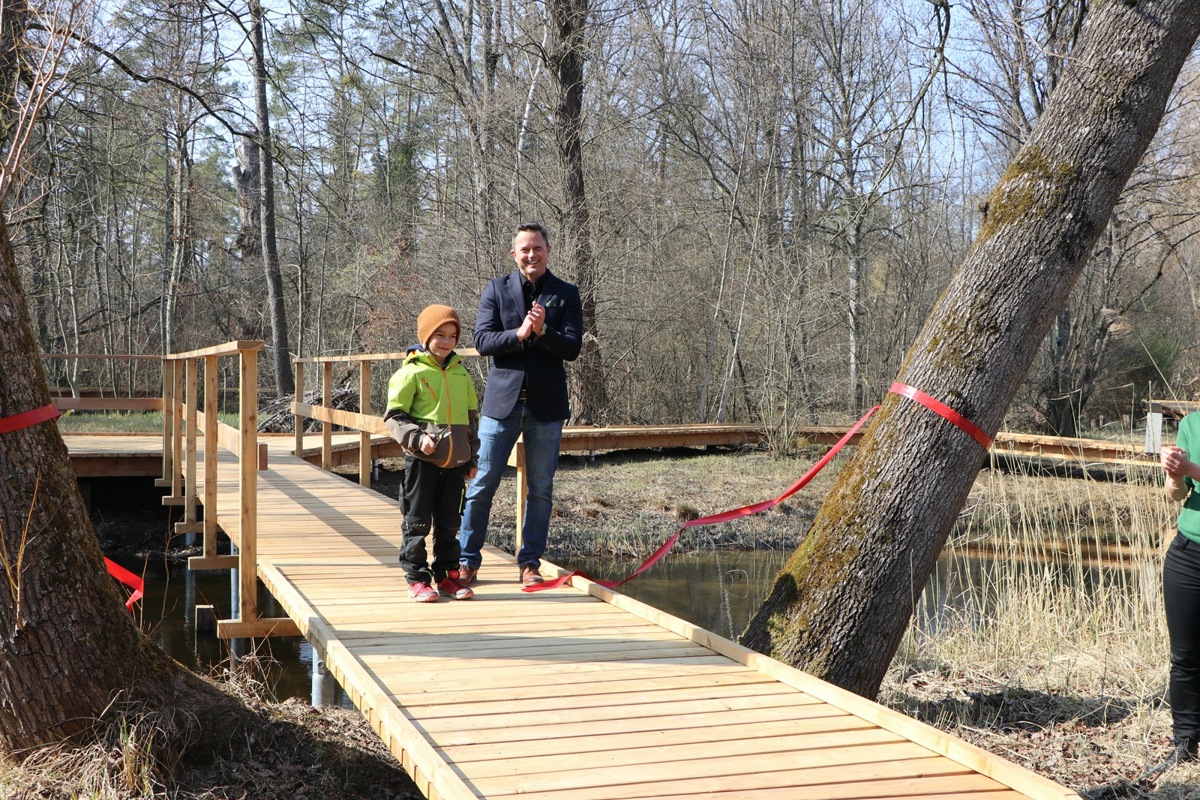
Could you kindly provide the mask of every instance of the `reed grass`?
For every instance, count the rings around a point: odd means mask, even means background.
[[[953,581],[943,576],[944,602],[932,602],[928,595],[911,625],[881,693],[882,702],[1024,763],[1080,790],[1094,785],[1106,766],[1129,797],[1192,797],[1177,781],[1193,786],[1200,769],[1179,766],[1159,786],[1137,781],[1139,773],[1166,753],[1171,721],[1165,703],[1169,649],[1162,605],[1161,561],[1165,545],[1173,535],[1177,504],[1170,502],[1158,481],[1144,471],[1119,482],[982,472],[946,549],[947,575],[970,576]]]
[[[57,423],[60,431],[67,433],[147,433],[160,434],[162,430],[162,412],[116,411],[99,412],[93,411],[66,411],[59,417]],[[217,415],[221,421],[235,427],[239,424],[238,414],[221,413]]]

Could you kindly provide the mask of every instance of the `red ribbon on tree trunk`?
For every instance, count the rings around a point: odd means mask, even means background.
[[[0,434],[16,431],[46,421],[58,418],[62,414],[52,403],[40,408],[9,417],[0,418]]]
[[[133,590],[125,605],[128,611],[132,612],[133,604],[144,596],[144,579],[105,557],[104,562],[110,575]]]
[[[874,406],[865,413],[839,440],[830,450],[790,487],[782,494],[774,499],[700,518],[686,522],[629,576],[619,581],[598,581],[577,570],[543,583],[523,587],[522,591],[531,592],[557,588],[569,582],[576,575],[608,588],[616,588],[638,576],[652,567],[672,549],[682,532],[688,528],[716,524],[766,511],[796,493],[811,481],[858,431],[880,406]]]
[[[991,438],[980,428],[974,423],[959,413],[935,398],[911,386],[895,381],[890,387],[889,391],[909,398],[933,411],[975,439],[987,451],[991,446]]]

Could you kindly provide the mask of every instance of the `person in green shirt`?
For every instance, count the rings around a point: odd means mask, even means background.
[[[400,502],[404,517],[400,562],[406,574],[410,597],[417,602],[435,602],[442,596],[463,600],[471,598],[474,592],[460,581],[458,536],[465,484],[475,475],[479,448],[478,429],[478,401],[472,379],[455,350],[461,331],[460,317],[452,307],[434,304],[423,310],[417,319],[419,346],[413,347],[389,382],[387,406],[384,419],[388,432],[407,451]],[[430,565],[425,540],[432,531],[434,559]]]
[[[1174,752],[1163,767],[1173,766],[1176,762],[1196,760],[1200,734],[1200,493],[1196,491],[1200,475],[1200,466],[1188,456],[1200,447],[1200,413],[1191,413],[1181,420],[1175,445],[1162,448],[1159,459],[1165,472],[1165,488],[1170,498],[1183,502],[1177,520],[1178,532],[1168,547],[1164,560],[1163,575],[1164,600],[1170,647],[1169,700],[1171,709]]]

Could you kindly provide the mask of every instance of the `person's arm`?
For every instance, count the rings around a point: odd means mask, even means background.
[[[416,382],[402,369],[395,373],[389,381],[387,406],[384,416],[385,427],[394,440],[410,452],[432,452],[432,441],[425,433],[422,425],[410,416]]]
[[[1186,450],[1177,446],[1167,446],[1160,451],[1160,462],[1166,472],[1165,488],[1169,496],[1174,500],[1183,500],[1189,492],[1190,488],[1186,479],[1190,478],[1194,481],[1200,478],[1200,466],[1190,460]]]
[[[500,296],[507,290],[507,280],[497,280],[489,281],[479,301],[474,330],[474,346],[481,356],[496,356],[518,351],[522,348],[523,343],[518,337],[517,329],[505,329],[502,312],[505,301],[511,299]]]
[[[556,329],[547,324],[543,324],[532,340],[534,346],[564,361],[574,361],[581,351],[583,332],[583,315],[581,299],[575,286],[563,283],[564,288],[551,302],[562,302],[564,306]]]
[[[468,468],[467,479],[473,479],[478,470],[478,458],[481,442],[479,435],[479,414],[478,410],[472,410],[468,412],[469,422],[469,438],[471,450],[471,457],[468,463]]]

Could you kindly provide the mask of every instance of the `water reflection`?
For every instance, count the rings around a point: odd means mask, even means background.
[[[1156,585],[1153,559],[1116,560],[1104,564],[1065,557],[1045,561],[1017,559],[995,555],[977,556],[943,552],[918,602],[917,623],[925,632],[938,632],[952,620],[983,618],[992,611],[993,600],[1004,587],[1070,587],[1088,596],[1112,592],[1132,596]],[[735,641],[757,611],[790,553],[779,551],[716,552],[670,556],[639,577],[620,587],[620,591],[638,600]],[[638,567],[639,561],[575,560],[570,566],[600,580],[622,580]]]
[[[204,675],[217,676],[230,667],[230,641],[217,639],[215,631],[196,631],[196,605],[214,605],[215,618],[230,618],[231,588],[230,573],[223,571],[190,572],[185,561],[156,559],[142,561],[126,556],[111,556],[122,566],[144,577],[146,595],[135,608],[140,624],[152,640],[169,656],[190,669]],[[277,699],[310,698],[313,655],[312,645],[299,637],[280,637],[253,641],[255,660],[264,667],[255,676],[264,683],[269,695]],[[260,587],[259,595],[261,611],[264,616],[284,615],[269,593]]]
[[[705,553],[672,555],[655,565],[652,569],[619,588],[619,592],[725,637],[736,638],[757,610],[789,553],[782,551],[720,551]],[[636,561],[576,560],[570,566],[600,580],[622,580],[641,563]]]
[[[918,605],[917,619],[920,629],[934,633],[952,622],[983,619],[990,613],[992,600],[1004,587],[1070,587],[1087,593],[1116,592],[1130,596],[1157,588],[1155,559],[1118,561],[1103,565],[1065,557],[1045,562],[1008,558],[993,554],[982,556],[942,554]],[[735,641],[759,607],[789,554],[783,551],[717,552],[672,555],[619,590],[628,596]],[[215,632],[195,631],[195,605],[212,604],[221,619],[230,615],[230,579],[228,573],[218,571],[189,573],[184,562],[136,562],[117,558],[123,566],[146,577],[146,595],[139,608],[143,626],[166,653],[189,668],[204,674],[213,674],[229,666],[229,644],[216,638]],[[262,678],[275,698],[311,698],[313,650],[306,641],[296,638],[279,638],[257,641],[259,655],[267,660],[269,668]],[[629,576],[640,561],[584,559],[562,564],[598,579],[619,580]],[[282,615],[267,591],[259,589],[263,615]],[[333,701],[349,705],[339,689]]]

